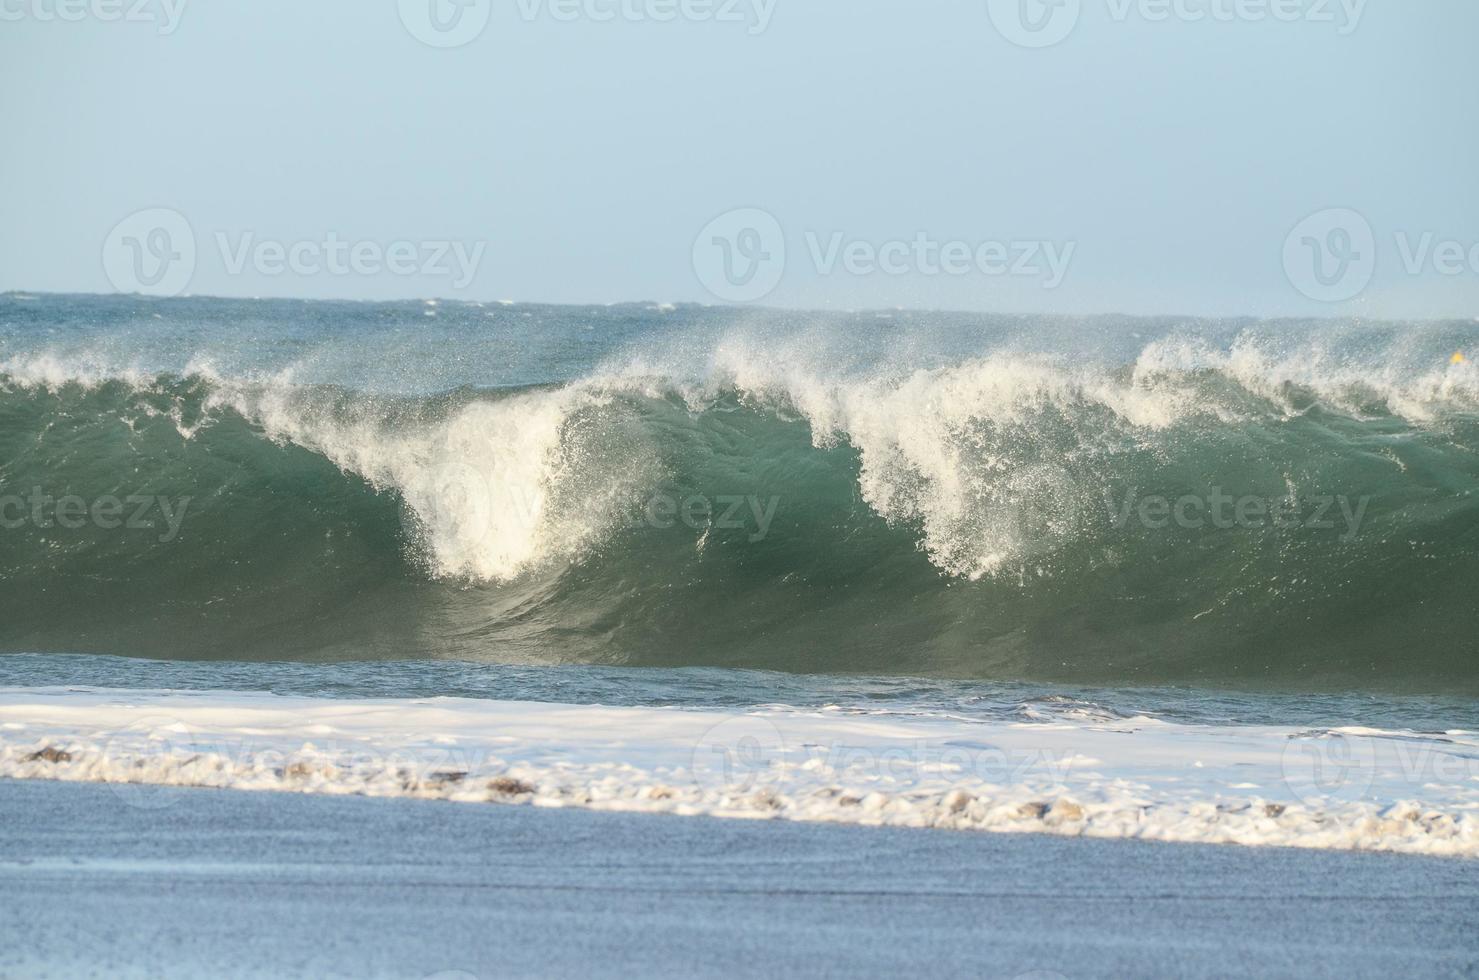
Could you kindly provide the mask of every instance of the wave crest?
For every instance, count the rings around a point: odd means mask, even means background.
[[[612,362],[567,384],[394,396],[303,380],[292,371],[249,377],[197,361],[183,375],[153,374],[50,354],[8,357],[0,374],[4,484],[94,495],[128,487],[195,499],[178,541],[30,528],[11,535],[17,576],[0,639],[7,647],[176,655],[381,656],[418,652],[538,663],[549,659],[1062,679],[1372,684],[1425,690],[1479,683],[1460,656],[1479,625],[1467,585],[1479,570],[1479,401],[1471,362],[1416,370],[1302,347],[1157,338],[1117,363],[1002,350],[891,372],[827,361],[827,351],[728,337],[693,371],[649,359]],[[1256,498],[1263,510],[1348,494],[1360,534],[1276,525],[1151,525],[1136,507],[1146,497],[1207,500],[1218,494]],[[656,496],[711,505],[696,521],[645,519],[640,505]],[[720,498],[767,526],[725,527]]]

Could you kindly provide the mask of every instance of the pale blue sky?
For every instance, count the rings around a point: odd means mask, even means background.
[[[762,303],[798,307],[916,307],[1015,311],[1402,316],[1479,315],[1479,269],[1406,271],[1402,245],[1479,244],[1478,5],[1469,0],[1368,0],[1353,25],[1337,0],[1327,23],[1303,0],[1298,21],[1147,20],[1156,0],[1081,1],[1077,27],[1057,45],[1039,49],[1016,46],[995,27],[984,0],[777,0],[762,32],[750,0],[738,3],[745,22],[558,18],[539,0],[493,0],[487,28],[460,48],[433,48],[415,39],[392,0],[187,2],[172,33],[162,34],[163,0],[128,0],[159,21],[104,21],[94,0],[77,23],[44,19],[58,0],[0,0],[0,121],[0,289],[110,292],[101,255],[111,229],[137,209],[166,206],[185,216],[197,241],[189,293],[364,298],[431,296],[564,302],[717,301],[694,272],[694,239],[712,218],[738,206],[773,214],[787,244],[784,274]],[[824,273],[809,253],[840,231],[844,241],[1073,242],[1072,260],[1056,289],[1031,276]],[[464,285],[443,274],[269,274],[252,261],[234,273],[216,238],[239,244],[247,231],[257,240],[484,243],[473,277]],[[1369,286],[1333,304],[1303,295],[1285,272],[1284,241],[1299,220],[1324,208],[1353,209],[1370,224],[1377,263]],[[1186,10],[1233,9],[1233,0],[1180,0]],[[650,12],[664,0],[624,0]],[[620,0],[588,0],[599,14]]]

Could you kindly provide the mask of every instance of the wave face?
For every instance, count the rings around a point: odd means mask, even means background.
[[[13,297],[0,302],[1,648],[200,659],[443,659],[976,677],[1125,685],[1190,683],[1295,689],[1479,693],[1479,367],[1450,355],[1479,336],[1473,324],[1389,325],[789,315],[707,310],[504,308]]]

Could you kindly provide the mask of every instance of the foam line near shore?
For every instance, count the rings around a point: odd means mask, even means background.
[[[1274,726],[1192,726],[1143,717],[1115,718],[1071,713],[1019,722],[853,709],[798,710],[771,705],[741,712],[562,705],[452,699],[327,700],[269,695],[55,688],[0,689],[0,777],[108,782],[123,806],[166,807],[172,786],[383,796],[864,824],[1479,856],[1479,735],[1466,731],[1419,733],[1355,727],[1311,730]]]

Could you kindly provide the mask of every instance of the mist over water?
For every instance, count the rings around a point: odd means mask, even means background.
[[[0,297],[0,496],[7,585],[0,599],[0,649],[200,660],[444,660],[641,667],[746,667],[800,673],[902,675],[1127,686],[1190,684],[1291,690],[1477,694],[1479,531],[1479,327],[1471,322],[1421,323],[1000,317],[920,313],[819,314],[637,305],[601,308],[23,296]],[[117,527],[63,518],[56,499],[136,498]]]

